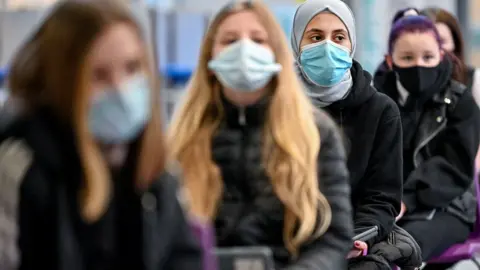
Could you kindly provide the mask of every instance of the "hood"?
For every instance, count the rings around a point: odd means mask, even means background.
[[[384,84],[388,78],[388,74],[390,73],[390,70],[385,60],[377,67],[377,68],[374,74],[374,86],[378,89],[380,89]]]

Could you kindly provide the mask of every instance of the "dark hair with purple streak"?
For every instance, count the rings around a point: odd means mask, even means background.
[[[416,16],[412,15],[410,16],[402,17],[394,23],[392,27],[390,32],[388,46],[388,50],[389,54],[393,54],[392,53],[395,43],[399,37],[403,34],[407,32],[409,33],[420,32],[420,33],[431,32],[434,36],[438,43],[440,49],[442,44],[440,36],[434,24],[428,17],[424,16]]]
[[[390,33],[388,43],[388,51],[391,56],[392,54],[395,43],[402,34],[409,33],[413,33],[417,32],[424,33],[428,32],[432,33],[437,41],[440,50],[442,50],[442,42],[440,36],[434,23],[427,17],[422,15],[416,16],[411,15],[401,18],[393,24]],[[452,78],[462,83],[465,83],[465,72],[463,63],[452,53],[444,51],[446,57],[452,62],[453,66]]]

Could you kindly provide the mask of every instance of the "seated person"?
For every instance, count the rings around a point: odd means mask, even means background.
[[[169,144],[173,157],[182,166],[184,184],[191,198],[192,212],[215,223],[217,243],[219,247],[254,246],[265,246],[271,248],[278,269],[299,270],[335,270],[344,269],[345,257],[352,246],[353,228],[346,158],[341,139],[332,120],[325,114],[316,110],[306,96],[292,66],[293,59],[281,28],[265,5],[257,1],[235,1],[223,8],[213,19],[202,45],[199,62],[186,94],[184,104],[173,119]]]
[[[86,0],[82,1],[60,1],[35,33],[21,46],[12,63],[8,86],[13,97],[21,101],[22,105],[14,120],[0,131],[0,269],[50,269],[54,270],[157,269],[196,270],[202,267],[202,253],[193,234],[178,195],[178,180],[165,166],[166,154],[163,139],[158,88],[147,44],[140,27],[125,6],[119,0]]]
[[[372,78],[353,57],[357,43],[353,13],[345,3],[339,0],[309,0],[299,6],[294,18],[291,43],[296,61],[297,72],[304,85],[305,91],[315,105],[327,111],[345,133],[348,144],[348,164],[352,194],[351,201],[354,207],[353,215],[355,232],[360,233],[368,228],[378,226],[378,236],[365,241],[355,241],[355,247],[350,254],[350,258],[360,256],[365,249],[385,239],[392,229],[396,217],[400,210],[402,191],[402,146],[400,113],[395,103],[387,96],[376,91],[372,86]]]
[[[480,138],[480,113],[470,92],[455,79],[462,75],[460,66],[453,56],[443,50],[440,37],[434,24],[425,16],[410,16],[398,20],[393,26],[390,33],[386,61],[390,69],[387,79],[384,83],[375,87],[396,101],[400,108],[402,116],[404,145],[403,149],[404,159],[404,193],[401,212],[398,223],[416,239],[422,251],[424,262],[438,255],[454,244],[463,242],[468,238],[476,218],[476,206],[475,189],[473,183],[474,161]]]

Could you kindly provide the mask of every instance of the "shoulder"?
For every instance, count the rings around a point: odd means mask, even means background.
[[[450,109],[452,113],[451,113],[450,117],[456,119],[460,120],[472,117],[477,117],[480,113],[477,105],[473,96],[471,92],[467,90],[466,86],[452,79],[449,87],[451,99]]]
[[[323,137],[325,136],[328,137],[335,134],[337,131],[337,126],[333,119],[327,114],[324,110],[316,108],[314,111],[315,119],[315,121],[320,133],[320,136]]]
[[[0,132],[0,181],[8,183],[18,191],[23,198],[28,200],[33,203],[42,203],[50,200],[50,196],[52,188],[55,184],[55,172],[63,163],[65,159],[61,154],[61,147],[58,145],[57,134],[50,129],[48,124],[41,120],[37,115],[33,116],[22,115],[17,117],[4,128]],[[3,188],[1,192],[7,192]]]
[[[14,137],[10,137],[0,141],[0,197],[5,206],[10,207],[10,209],[17,209],[21,208],[26,213],[30,213],[34,210],[43,212],[54,197],[51,196],[53,181],[43,166],[37,162],[36,156],[34,152],[27,142],[22,139]],[[13,210],[14,212],[19,210]]]
[[[33,153],[30,147],[22,140],[11,137],[0,142],[0,192],[3,194],[0,197],[5,197],[9,194],[18,193],[20,187],[31,167],[33,163]]]
[[[343,141],[338,128],[336,124],[332,118],[324,111],[320,109],[315,109],[315,118],[317,126],[319,130],[321,142],[321,147],[320,154],[325,153],[327,150],[336,152],[342,156],[346,155],[344,146]]]
[[[381,123],[389,122],[393,119],[400,119],[400,112],[396,103],[390,97],[383,93],[379,92],[375,90],[376,93],[372,96],[368,103],[364,105],[374,108],[380,119]]]
[[[31,166],[34,162],[34,151],[24,135],[26,134],[27,124],[23,121],[17,121],[11,124],[0,132],[0,171],[1,191],[4,192],[12,187],[17,187],[22,182]]]

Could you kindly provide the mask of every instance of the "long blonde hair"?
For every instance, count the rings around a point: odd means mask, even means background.
[[[189,84],[183,106],[177,111],[172,124],[168,143],[172,160],[178,161],[184,172],[183,180],[191,200],[191,209],[193,213],[214,220],[222,195],[223,183],[219,168],[212,159],[211,140],[224,116],[223,107],[220,98],[221,87],[219,81],[207,70],[207,63],[212,57],[212,47],[218,27],[227,16],[246,9],[250,10],[258,16],[269,34],[270,44],[276,56],[276,60],[284,69],[269,83],[273,91],[263,131],[263,145],[262,154],[264,167],[276,194],[285,206],[284,229],[283,237],[286,247],[292,254],[296,254],[300,245],[324,233],[331,223],[331,210],[325,197],[320,191],[317,167],[320,144],[320,137],[314,115],[314,108],[304,93],[293,69],[293,58],[282,30],[269,10],[261,3],[254,1],[250,4],[238,3],[230,8],[219,13],[212,22],[203,41],[198,66]]]
[[[78,192],[82,216],[88,223],[98,220],[107,209],[111,191],[111,176],[106,162],[87,125],[87,119],[91,90],[88,84],[88,54],[93,43],[101,34],[114,24],[124,23],[136,30],[140,40],[144,41],[140,27],[130,13],[127,6],[116,0],[86,0],[82,1],[65,1],[56,6],[46,20],[32,36],[19,50],[14,57],[9,78],[9,86],[13,96],[20,99],[28,112],[34,114],[37,109],[45,107],[51,110],[59,120],[73,129],[83,172],[83,188]],[[152,116],[139,143],[139,158],[136,169],[135,182],[137,188],[142,191],[157,177],[164,167],[164,148],[159,101],[158,83],[153,74],[153,63],[149,62],[150,57],[147,44],[143,44],[145,49],[144,66],[149,72],[152,86]]]

